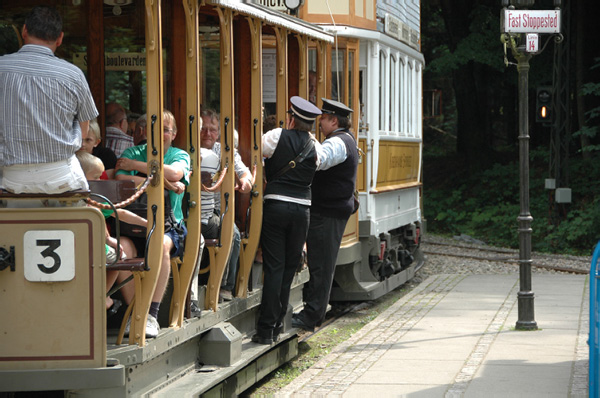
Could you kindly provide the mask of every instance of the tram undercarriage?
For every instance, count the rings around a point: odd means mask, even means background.
[[[361,237],[359,242],[349,247],[342,247],[339,254],[331,297],[331,301],[352,301],[375,300],[410,280],[424,263],[424,256],[420,249],[420,229],[415,223],[404,227],[375,236]]]

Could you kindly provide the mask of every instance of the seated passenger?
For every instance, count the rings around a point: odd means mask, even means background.
[[[83,133],[82,145],[81,149],[99,158],[102,162],[104,166],[104,172],[100,179],[114,179],[115,168],[117,160],[117,156],[111,149],[100,146],[99,145],[101,141],[100,128],[95,118],[94,120],[90,121],[88,130]]]
[[[104,165],[100,159],[84,150],[79,150],[76,155],[88,181],[99,180],[104,171]],[[111,236],[107,226],[106,231],[106,242],[105,247],[107,264],[111,264],[115,262],[117,255],[117,249],[119,250],[121,259],[134,256],[131,251],[127,252],[124,250],[123,245],[117,245],[117,240]],[[129,223],[147,227],[147,221],[143,218],[135,214],[124,209],[117,209],[119,219]],[[108,295],[106,298],[106,307],[109,312],[108,314],[112,315],[116,313],[121,305],[120,301],[114,300]],[[106,288],[108,292],[118,278],[119,272],[108,270],[106,277]],[[114,215],[112,210],[107,210],[101,209],[103,215],[107,218]],[[128,241],[128,237],[120,237],[122,242]],[[133,247],[129,243],[126,247]]]
[[[220,218],[215,207],[215,192],[206,191],[203,186],[201,194],[201,232],[203,240],[210,239],[217,239],[220,225]],[[213,179],[220,166],[219,159],[214,152],[205,148],[201,148],[201,162],[202,184],[206,187],[211,187],[213,184]],[[200,311],[198,307],[198,276],[200,264],[197,265],[191,288],[191,307],[193,315],[197,315]]]
[[[146,328],[146,337],[156,337],[160,328],[157,319],[161,301],[166,289],[170,272],[170,258],[183,256],[184,241],[187,233],[183,218],[182,204],[185,188],[189,183],[190,165],[190,157],[187,152],[171,145],[177,133],[175,118],[170,111],[165,110],[163,116],[164,169],[164,178],[173,184],[176,190],[169,192],[170,203],[177,225],[164,234],[163,247],[163,257],[161,261],[159,278],[153,295]],[[147,144],[127,148],[117,162],[115,179],[133,179],[139,184],[145,180],[137,174],[147,173]],[[134,290],[133,286],[130,282],[122,290],[125,299],[128,303],[133,298]],[[143,253],[145,249],[145,243],[142,238],[133,240],[136,251],[136,256]]]
[[[236,280],[241,239],[240,231],[234,222],[234,232],[230,258],[224,275],[220,292],[220,298],[227,301],[232,300]],[[212,150],[220,159],[221,151],[221,146],[219,141],[220,135],[220,122],[219,115],[213,110],[208,109],[201,112],[202,121],[201,138],[201,147]],[[235,189],[243,193],[247,193],[251,191],[253,182],[251,173],[242,160],[237,150],[234,153],[234,164],[235,172],[238,182]],[[220,195],[215,195],[215,208],[220,211]]]

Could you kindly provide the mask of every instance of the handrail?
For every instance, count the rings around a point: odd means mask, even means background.
[[[221,172],[219,178],[216,183],[212,186],[208,187],[203,184],[202,185],[202,189],[209,192],[214,192],[219,189],[223,182],[225,177],[228,170],[228,166],[226,166]]]
[[[117,248],[120,248],[120,227],[119,218],[116,206],[106,197],[102,195],[96,193],[90,192],[90,195],[98,197],[107,202],[109,207],[113,211],[116,222],[115,231],[117,244]],[[114,261],[110,264],[106,264],[107,268],[115,265],[120,259],[121,254],[119,249],[117,249],[117,255]]]
[[[125,207],[129,205],[139,198],[146,190],[150,183],[154,175],[151,173],[137,191],[129,198],[125,200],[114,205],[115,209],[120,209]],[[112,209],[112,205],[107,205],[97,202],[90,198],[87,198],[86,201],[89,205],[102,209]]]

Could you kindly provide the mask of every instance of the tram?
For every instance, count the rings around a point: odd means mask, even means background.
[[[55,5],[63,17],[65,39],[56,54],[84,70],[101,116],[97,119],[103,128],[106,102],[119,102],[131,111],[148,116],[148,204],[148,220],[162,220],[164,205],[162,122],[163,109],[173,112],[180,130],[173,145],[188,151],[193,167],[185,199],[187,235],[184,257],[171,263],[171,281],[159,315],[161,330],[157,338],[146,338],[144,327],[160,268],[164,227],[156,222],[149,230],[147,250],[142,257],[107,265],[104,250],[104,217],[95,206],[73,206],[84,201],[93,204],[98,194],[119,205],[137,190],[112,181],[93,185],[90,192],[71,192],[50,197],[0,192],[0,393],[18,397],[33,391],[55,392],[57,396],[99,397],[164,396],[234,396],[297,355],[298,341],[290,316],[302,307],[302,286],[308,279],[307,269],[300,269],[295,278],[281,340],[270,347],[251,343],[261,294],[262,268],[256,257],[260,242],[263,180],[261,138],[263,123],[269,116],[282,125],[292,95],[302,96],[321,106],[323,96],[339,100],[356,110],[352,120],[361,156],[357,185],[362,206],[348,222],[337,263],[332,300],[367,300],[379,297],[410,279],[424,261],[419,249],[421,225],[421,77],[424,61],[419,49],[419,6],[411,2],[397,4],[411,19],[386,21],[386,30],[397,32],[395,38],[378,28],[379,10],[374,0],[325,3],[309,0],[294,9],[233,0],[170,1],[106,0],[5,1],[0,6],[0,55],[17,51],[23,43],[19,33],[27,12],[35,5]],[[215,109],[220,116],[221,170],[220,187],[222,223],[218,239],[205,241],[208,263],[202,263],[199,293],[200,316],[189,314],[189,292],[202,257],[200,211],[201,204],[200,109]],[[105,273],[110,268],[132,271],[136,297],[118,321],[107,320]],[[240,259],[234,301],[219,302],[219,290],[233,242],[234,223],[241,233]],[[250,194],[235,192],[234,154],[236,150],[252,172],[254,183]],[[15,208],[11,202],[47,198],[61,203],[62,207]],[[37,265],[60,258],[58,272],[42,273]],[[47,257],[47,240],[57,241],[60,247]],[[127,318],[131,323],[128,341],[122,337]],[[240,137],[235,149],[234,133]],[[322,139],[317,125],[315,134]]]

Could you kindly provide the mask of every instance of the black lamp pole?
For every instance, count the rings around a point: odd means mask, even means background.
[[[517,61],[519,104],[519,151],[520,173],[520,213],[518,217],[519,244],[520,288],[518,294],[518,319],[516,323],[516,330],[534,330],[538,329],[534,313],[534,295],[532,288],[531,268],[532,264],[531,255],[532,217],[530,213],[529,182],[529,138],[528,73],[530,68],[529,61],[533,54],[527,51],[525,33],[502,33],[501,40],[505,46],[505,65],[509,64],[506,52],[506,48],[510,47],[512,54]],[[515,9],[515,7],[530,8],[536,0],[502,0],[503,8]],[[554,0],[555,7],[560,7],[561,0]]]

